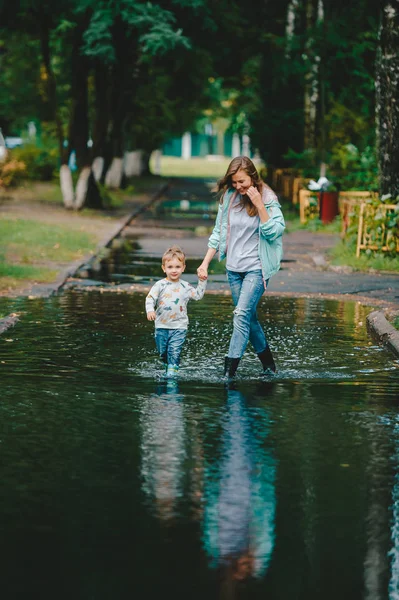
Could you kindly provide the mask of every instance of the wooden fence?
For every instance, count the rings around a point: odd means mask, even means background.
[[[354,216],[356,206],[360,206],[362,202],[367,199],[376,197],[376,193],[368,191],[341,191],[339,195],[339,206],[342,223],[341,235],[344,236],[350,224],[351,220]],[[300,220],[301,223],[306,223],[310,218],[318,216],[319,210],[318,197],[316,192],[305,189],[299,189],[299,198]]]
[[[269,167],[270,175],[269,176],[272,188],[276,193],[287,199],[291,200],[294,204],[298,204],[299,200],[299,190],[306,186],[310,179],[305,178],[298,176],[297,170],[288,168],[277,168]]]
[[[340,191],[339,201],[340,211],[342,221],[341,230],[341,237],[344,237],[353,219],[358,219],[358,212],[357,207],[360,209],[361,204],[368,199],[377,197],[377,193],[369,191]]]
[[[389,212],[393,212],[397,213],[397,205],[381,204],[377,205],[369,204],[362,202],[360,206],[356,256],[360,257],[360,251],[369,249],[387,252],[388,251],[394,251],[399,252],[399,236],[393,231],[386,227],[386,222],[389,217]],[[377,228],[375,226],[370,232],[370,219],[374,220],[379,216],[379,224]],[[391,245],[393,241],[393,248]]]

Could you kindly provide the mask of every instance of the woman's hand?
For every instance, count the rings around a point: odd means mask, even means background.
[[[206,280],[208,277],[208,267],[202,264],[198,267],[197,272],[197,274],[200,280]]]
[[[246,193],[250,200],[258,209],[262,207],[263,205],[262,197],[260,193],[256,187],[252,186],[250,186],[246,192]]]
[[[156,319],[156,315],[155,311],[151,311],[147,313],[147,319],[150,321],[154,321]]]

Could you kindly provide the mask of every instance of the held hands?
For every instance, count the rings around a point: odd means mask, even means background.
[[[202,264],[198,267],[197,272],[197,274],[200,280],[202,281],[207,280],[208,276],[208,271],[207,267]]]
[[[252,203],[253,204],[259,209],[262,205],[263,207],[262,197],[260,193],[255,186],[250,186],[246,192],[247,195]]]
[[[150,321],[154,321],[156,319],[156,315],[155,311],[151,311],[147,313],[147,319]]]

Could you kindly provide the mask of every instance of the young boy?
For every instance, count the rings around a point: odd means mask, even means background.
[[[188,323],[187,304],[190,299],[199,300],[204,296],[207,280],[199,280],[197,288],[195,288],[180,278],[185,269],[185,255],[179,246],[172,246],[166,250],[162,258],[162,268],[166,276],[165,278],[156,282],[147,296],[145,304],[148,321],[155,321],[155,336],[156,346],[161,358],[165,364],[167,377],[173,377],[177,375],[180,361],[180,356],[187,332]]]

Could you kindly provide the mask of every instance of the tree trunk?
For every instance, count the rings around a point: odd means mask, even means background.
[[[89,179],[91,175],[91,168],[87,166],[81,170],[76,187],[76,191],[74,209],[79,210],[83,208],[87,202],[89,187]]]
[[[116,189],[120,188],[122,183],[123,175],[123,158],[118,157],[114,157],[108,170],[105,179],[105,184],[107,188]]]
[[[71,61],[71,94],[72,100],[69,124],[68,147],[68,158],[73,150],[76,155],[76,161],[79,172],[80,171],[76,188],[74,194],[71,174],[68,165],[63,165],[60,172],[61,186],[65,206],[79,210],[86,206],[93,208],[103,208],[102,199],[91,171],[91,161],[90,152],[88,147],[89,131],[88,106],[88,79],[89,69],[88,60],[81,54],[82,36],[85,29],[83,21],[74,31]]]
[[[83,31],[77,31],[75,37],[73,45],[71,65],[71,91],[72,103],[69,126],[69,151],[75,150],[76,156],[76,161],[78,169],[82,169],[90,165],[90,161],[88,145],[89,134],[88,111],[88,63],[86,58],[82,56],[81,52],[82,36]]]
[[[376,89],[376,106],[378,153],[380,181],[380,195],[390,194],[393,199],[399,197],[399,58],[399,0],[383,0],[377,64]]]
[[[81,53],[82,38],[84,27],[78,27],[75,33],[72,52],[71,68],[72,74],[71,88],[72,104],[69,128],[69,151],[75,150],[77,166],[80,172],[75,194],[74,209],[79,210],[86,206],[93,208],[103,208],[102,200],[94,178],[91,173],[91,162],[90,151],[88,147],[89,131],[88,102],[88,81],[89,69],[88,60]]]
[[[118,109],[115,112],[113,119],[110,145],[112,150],[112,159],[105,177],[105,184],[107,187],[116,188],[121,187],[123,179],[123,168],[124,146],[124,140],[123,129],[126,108],[123,102],[119,101],[117,105]]]
[[[96,64],[94,72],[95,96],[95,115],[93,125],[92,137],[93,141],[92,154],[94,157],[92,168],[95,181],[102,181],[105,176],[104,172],[107,154],[107,137],[110,119],[110,112],[109,91],[111,87],[109,79],[109,71],[104,65]]]
[[[261,42],[260,48],[262,57],[259,72],[259,108],[248,115],[251,128],[251,140],[254,147],[258,149],[263,159],[270,165],[284,166],[286,164],[284,156],[290,148],[298,152],[303,150],[303,120],[304,116],[303,103],[304,92],[303,77],[299,77],[296,71],[291,68],[295,61],[288,61],[281,56],[294,41],[293,39],[287,40],[286,47],[276,50],[275,43],[272,37],[282,40],[286,34],[291,39],[293,26],[296,35],[301,35],[302,13],[302,0],[294,22],[290,22],[290,27],[286,28],[287,22],[290,18],[287,14],[287,2],[276,3],[264,2],[261,11],[261,20],[269,23],[269,31],[272,35]],[[283,60],[288,68],[283,78],[281,75],[281,67]],[[233,157],[241,153],[233,150]],[[271,56],[277,56],[271,60]]]
[[[320,59],[314,47],[314,42],[313,35],[310,33],[306,44],[305,55],[307,63],[307,72],[305,76],[304,111],[304,149],[314,149],[317,145],[316,133],[317,113],[317,108],[319,97],[319,67]],[[322,0],[306,0],[306,29],[311,32],[316,25],[323,14],[322,7]]]
[[[140,175],[149,175],[151,174],[150,165],[150,160],[152,152],[147,151],[143,151],[141,168],[141,172]]]
[[[141,175],[142,170],[143,150],[136,150],[134,151],[126,152],[124,160],[124,173],[127,178],[131,178],[132,177]]]
[[[92,166],[93,175],[96,182],[102,181],[101,180],[104,169],[104,158],[101,156],[96,156],[93,161]]]
[[[56,79],[51,65],[50,44],[49,40],[50,36],[50,26],[48,17],[43,14],[38,15],[38,20],[40,31],[40,40],[43,63],[46,75],[48,104],[49,104],[50,114],[50,119],[55,121],[59,149],[59,153],[61,164],[65,164],[67,160],[64,144],[64,133],[62,124],[58,109]]]
[[[291,48],[292,40],[294,36],[297,17],[297,13],[299,8],[299,0],[291,0],[287,8],[287,13],[285,34],[286,40],[286,57],[289,58],[291,52]]]
[[[74,188],[71,171],[68,165],[62,164],[60,170],[60,184],[63,200],[64,206],[68,209],[74,209]]]
[[[124,185],[123,162],[125,147],[125,141],[128,118],[132,108],[136,82],[134,71],[137,66],[137,50],[134,39],[128,35],[125,24],[118,20],[114,30],[114,44],[116,56],[116,60],[111,79],[111,90],[110,111],[111,115],[109,145],[111,156],[105,158],[109,165],[105,180],[106,185],[111,182],[112,187]]]

